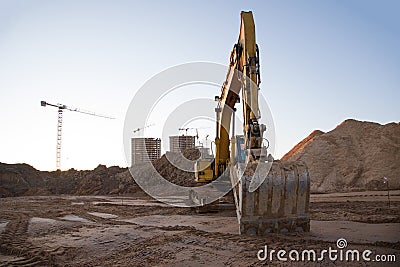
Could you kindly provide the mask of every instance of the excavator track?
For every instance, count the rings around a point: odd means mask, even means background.
[[[271,167],[271,163],[255,162],[247,164],[239,163],[231,167],[231,180],[235,187],[233,188],[239,226],[240,234],[248,234],[265,235],[269,233],[302,232],[310,231],[309,203],[310,189],[310,178],[306,164],[299,162],[286,162],[274,161]],[[255,185],[259,187],[253,191]]]

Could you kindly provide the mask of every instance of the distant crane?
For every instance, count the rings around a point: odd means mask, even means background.
[[[139,128],[137,128],[133,130],[133,133],[135,133],[150,127],[155,125],[156,124],[152,124]]]
[[[192,130],[196,129],[197,131],[197,128],[179,128],[179,131],[185,131],[185,135],[187,135],[188,130]]]
[[[185,131],[185,135],[187,135],[188,130],[196,130],[196,134],[195,137],[198,141],[199,139],[199,135],[198,130],[201,129],[208,129],[211,127],[202,127],[192,128],[188,127],[186,128],[179,128],[179,131]]]
[[[63,111],[66,110],[73,111],[89,115],[106,118],[109,119],[115,119],[115,118],[99,114],[94,113],[94,112],[84,110],[76,108],[72,108],[62,104],[52,104],[48,103],[45,101],[41,101],[41,106],[45,107],[46,106],[52,106],[58,108],[58,117],[57,132],[57,136],[56,157],[56,166],[57,170],[60,170],[61,160],[61,149],[62,131]]]

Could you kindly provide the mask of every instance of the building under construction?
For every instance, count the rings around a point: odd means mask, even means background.
[[[132,166],[139,163],[148,162],[158,159],[161,157],[161,139],[159,138],[132,138],[131,141],[131,164]]]
[[[181,152],[186,149],[195,147],[195,136],[192,136],[183,135],[179,136],[170,136],[169,139],[170,151],[173,152]]]

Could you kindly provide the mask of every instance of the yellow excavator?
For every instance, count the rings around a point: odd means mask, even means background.
[[[263,235],[269,233],[304,231],[310,231],[309,214],[310,179],[307,167],[302,163],[274,161],[271,155],[267,155],[267,149],[264,145],[263,135],[266,130],[266,125],[260,124],[259,99],[260,69],[259,52],[255,36],[255,26],[252,11],[247,12],[241,12],[241,23],[238,41],[234,46],[230,56],[230,62],[226,79],[222,86],[221,94],[215,98],[218,103],[216,110],[217,128],[215,142],[215,157],[203,157],[195,162],[195,179],[199,184],[214,183],[219,180],[224,182],[229,181],[233,191],[239,225],[240,233]],[[236,110],[234,106],[242,101],[243,113],[243,135],[229,137],[232,118]]]

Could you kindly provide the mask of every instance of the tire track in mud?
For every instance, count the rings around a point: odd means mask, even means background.
[[[5,266],[30,266],[47,265],[51,265],[52,261],[42,253],[38,253],[37,248],[35,248],[27,241],[28,235],[29,217],[27,214],[19,212],[15,214],[13,219],[9,221],[5,229],[0,236],[1,243],[0,244],[0,253],[7,255],[17,257],[17,258],[8,262],[3,265]]]
[[[78,216],[100,225],[126,225],[130,223],[111,220],[102,218],[88,214],[86,210],[82,207],[73,207],[66,205],[65,201],[56,199],[56,203],[52,202],[51,204],[47,203],[46,207],[40,206],[44,203],[31,203],[28,210],[26,206],[13,203],[6,203],[14,207],[11,209],[3,209],[0,213],[0,218],[8,222],[2,233],[0,233],[0,255],[12,256],[8,261],[0,261],[0,266],[58,266],[66,257],[70,258],[78,250],[77,248],[60,246],[55,248],[51,248],[35,245],[30,242],[29,227],[31,217],[37,217],[50,218],[59,220],[59,217],[68,214],[74,214]],[[91,226],[89,225],[74,226],[78,228]]]
[[[53,198],[49,201],[33,198],[14,201],[4,200],[6,205],[0,204],[0,218],[8,222],[0,236],[0,254],[14,256],[14,259],[0,266],[46,266],[69,265],[111,266],[116,264],[128,266],[133,264],[142,266],[170,264],[183,259],[187,262],[191,260],[195,263],[201,264],[209,257],[220,265],[235,266],[263,265],[255,259],[257,251],[267,244],[273,248],[292,249],[318,249],[331,246],[335,247],[335,243],[319,240],[315,240],[304,234],[257,236],[248,236],[231,233],[213,232],[197,229],[193,226],[186,226],[182,225],[168,226],[159,225],[151,226],[122,221],[126,219],[156,214],[165,216],[177,214],[193,215],[191,211],[172,208],[99,205],[92,204],[95,199],[83,198],[84,204],[74,205],[70,202],[81,200]],[[43,233],[60,235],[72,233],[82,228],[88,228],[99,227],[106,230],[117,225],[132,225],[134,230],[140,230],[137,235],[125,238],[117,246],[102,254],[97,254],[93,257],[85,257],[81,247],[72,245],[53,247],[51,243],[41,242],[29,227],[30,219],[35,217],[44,218],[50,218],[63,221],[64,215],[75,215],[90,221],[90,223],[81,223],[61,230],[57,229],[53,231],[43,228]],[[387,243],[379,242],[368,244],[364,244],[352,242],[352,244],[361,248],[388,248],[400,250],[399,243]],[[116,219],[98,217],[87,212],[107,213],[120,216]],[[322,210],[326,206],[339,210],[340,204],[328,204],[317,206],[317,210]],[[150,233],[141,236],[141,231]],[[354,207],[347,203],[349,210]],[[374,207],[380,209],[383,204]],[[385,210],[376,210],[383,214]],[[99,242],[103,242],[100,233]],[[274,261],[271,265],[280,265]]]
[[[13,258],[6,262],[0,263],[0,267],[5,266],[59,266],[55,262],[60,262],[56,257],[64,256],[68,255],[71,249],[74,250],[74,248],[63,247],[61,246],[53,249],[35,246],[28,240],[29,236],[28,230],[31,217],[28,214],[28,212],[19,212],[17,213],[9,211],[8,213],[2,215],[7,219],[8,223],[4,230],[0,235],[0,252],[1,254],[13,257]]]
[[[155,247],[160,254],[163,249],[160,243],[166,247],[172,246],[177,244],[186,245],[186,247],[176,249],[174,255],[185,249],[191,250],[200,257],[206,255],[210,256],[215,251],[227,250],[236,253],[230,257],[221,258],[225,266],[230,266],[235,265],[239,262],[245,266],[264,266],[265,263],[257,261],[257,252],[266,245],[288,251],[294,249],[301,251],[304,249],[312,249],[319,252],[321,248],[336,247],[336,243],[322,240],[312,240],[307,237],[300,234],[284,235],[274,234],[263,237],[215,232],[209,232],[196,229],[191,226],[171,226],[167,227],[159,226],[143,226],[142,230],[150,231],[158,229],[165,231],[183,231],[162,239],[162,243],[159,238],[154,238],[154,241],[160,242],[158,246],[151,242],[146,242],[146,248]],[[389,248],[399,250],[399,242],[395,243],[380,242],[370,243],[360,243],[355,242],[351,243],[358,249],[375,247],[376,249],[381,248]],[[311,266],[332,265],[336,265],[327,259],[323,261]],[[269,262],[268,265],[275,266],[281,266],[280,262]],[[358,266],[357,262],[349,265],[352,266]],[[308,266],[308,263],[300,263],[300,265]]]

